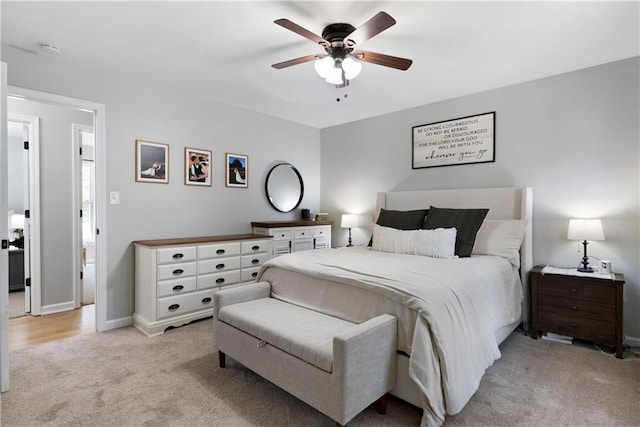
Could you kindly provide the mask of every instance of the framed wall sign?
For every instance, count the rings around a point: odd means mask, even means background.
[[[248,155],[226,153],[226,186],[231,187],[237,187],[248,188]]]
[[[169,145],[165,144],[140,140],[136,140],[136,182],[166,183],[165,184],[169,182]]]
[[[412,169],[489,162],[495,162],[495,112],[481,114],[412,127]]]
[[[185,185],[206,186],[211,186],[212,184],[211,178],[212,174],[212,168],[211,164],[212,156],[212,151],[203,149],[191,148],[186,147],[185,150],[185,174],[184,172]]]

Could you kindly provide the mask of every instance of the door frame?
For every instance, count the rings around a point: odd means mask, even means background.
[[[9,390],[9,362],[8,339],[8,254],[8,227],[0,227],[0,239],[7,242],[7,249],[0,249],[0,270],[7,273],[0,274],[0,392],[5,392]],[[0,96],[0,223],[8,224],[8,167],[7,156],[8,152],[7,121],[7,98],[5,95],[7,87],[7,64],[4,62],[0,62]]]
[[[25,306],[29,305],[29,312],[33,315],[41,315],[40,283],[41,279],[40,268],[41,264],[40,239],[40,142],[39,117],[11,113],[7,113],[8,121],[21,123],[29,127],[27,138],[30,147],[27,151],[27,175],[24,183],[28,189],[24,202],[25,208],[30,210],[30,219],[25,218],[25,245],[24,249],[25,255],[25,278],[30,278],[30,286],[25,286]]]
[[[96,240],[96,262],[95,266],[96,280],[95,305],[96,331],[104,331],[108,329],[107,318],[107,251],[106,238],[107,234],[106,205],[107,196],[106,185],[106,167],[105,108],[104,104],[43,92],[8,85],[7,92],[8,96],[75,109],[81,110],[93,113],[93,124],[95,143],[95,153],[96,227],[97,231]]]

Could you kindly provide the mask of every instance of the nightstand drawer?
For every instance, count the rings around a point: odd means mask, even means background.
[[[548,295],[541,294],[538,298],[538,312],[552,312],[565,315],[596,320],[610,321],[615,318],[615,304],[606,304],[585,300],[574,299],[557,297]]]
[[[538,284],[538,289],[539,295],[547,295],[557,297],[561,297],[595,301],[602,303],[609,303],[614,304],[616,300],[616,291],[615,286],[602,285],[590,283],[585,280],[579,280],[564,278],[559,278],[555,276],[546,275]]]
[[[616,342],[615,329],[615,323],[575,317],[555,313],[543,312],[538,312],[539,317],[538,322],[538,328],[542,330],[580,338],[586,340],[601,343],[611,344]]]

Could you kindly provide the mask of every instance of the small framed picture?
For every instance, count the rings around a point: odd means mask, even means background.
[[[231,187],[237,187],[248,188],[248,155],[226,153],[226,186]]]
[[[211,177],[212,173],[212,167],[211,163],[212,157],[212,151],[201,149],[185,147],[185,171],[184,173],[185,185],[208,186],[212,185]]]
[[[140,182],[161,183],[167,184],[169,181],[169,145],[165,144],[140,140],[136,140],[136,158],[135,162],[136,172],[136,181]]]

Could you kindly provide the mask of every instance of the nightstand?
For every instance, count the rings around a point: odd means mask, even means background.
[[[530,272],[531,306],[532,323],[531,335],[535,340],[542,331],[551,332],[598,343],[616,346],[616,358],[622,358],[623,348],[622,344],[623,336],[623,292],[624,278],[622,274],[615,274],[613,279],[545,273],[541,272],[544,266],[536,266]]]

